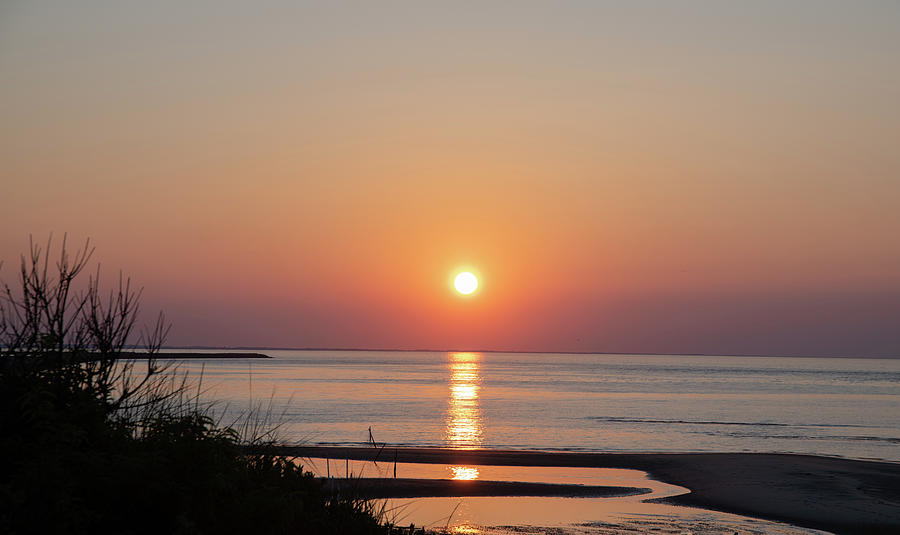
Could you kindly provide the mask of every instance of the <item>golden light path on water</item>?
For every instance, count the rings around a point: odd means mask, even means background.
[[[482,355],[478,353],[457,352],[448,354],[448,364],[450,373],[448,406],[446,420],[445,441],[452,447],[462,449],[473,449],[481,446],[483,438],[483,428],[481,412],[479,404],[479,395],[481,379],[480,372],[480,362]],[[478,479],[479,472],[476,467],[454,466],[450,468],[451,479],[466,480]]]
[[[479,471],[476,467],[460,466],[454,466],[450,467],[452,479],[457,480],[472,480],[477,479],[479,475]]]

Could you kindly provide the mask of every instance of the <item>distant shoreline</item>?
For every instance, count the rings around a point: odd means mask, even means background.
[[[221,346],[172,346],[161,348],[165,350],[174,349],[244,351],[256,350],[261,351],[312,351],[335,352],[383,352],[426,353],[494,353],[527,354],[591,355],[632,356],[687,356],[710,357],[797,358],[824,358],[847,359],[885,360],[900,359],[900,354],[893,356],[837,355],[790,355],[756,354],[683,353],[624,352],[572,351],[537,351],[492,349],[488,350],[480,349],[404,349],[316,347],[271,347],[237,346],[233,347]]]
[[[249,352],[231,353],[218,352],[212,353],[184,352],[161,352],[153,354],[153,358],[178,360],[187,359],[272,359],[273,357],[260,353]],[[120,353],[118,358],[133,359],[137,360],[146,359],[151,355],[135,351],[131,352],[124,351]]]
[[[690,489],[690,493],[660,500],[675,505],[698,507],[771,520],[842,534],[900,533],[900,463],[855,460],[809,455],[749,453],[593,453],[499,450],[460,450],[436,448],[387,448],[381,458],[411,463],[567,467],[627,468],[645,471],[655,479]],[[282,446],[277,451],[288,456],[340,459],[374,460],[380,451],[370,447]],[[372,485],[373,498],[428,493],[427,489],[416,489],[415,480],[399,480],[381,479],[381,485]],[[445,483],[442,492],[451,492],[453,482]],[[514,487],[503,489],[507,496]],[[423,486],[437,484],[421,481]]]

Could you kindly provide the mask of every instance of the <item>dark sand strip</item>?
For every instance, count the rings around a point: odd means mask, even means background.
[[[469,480],[425,479],[398,478],[394,479],[365,478],[331,478],[326,483],[333,488],[353,491],[370,498],[412,498],[435,497],[490,496],[541,496],[564,497],[610,497],[627,496],[650,493],[651,489],[646,488],[539,483]]]
[[[736,453],[635,454],[481,450],[457,450],[433,448],[386,448],[380,452],[372,448],[286,446],[281,448],[282,453],[301,457],[393,461],[395,454],[398,462],[484,465],[627,468],[645,471],[656,479],[691,489],[691,493],[664,500],[672,504],[707,508],[844,534],[900,533],[900,463],[852,460],[808,455]]]

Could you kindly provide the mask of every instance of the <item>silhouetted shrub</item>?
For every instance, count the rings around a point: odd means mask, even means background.
[[[371,513],[370,502],[327,494],[319,481],[288,458],[272,454],[264,443],[244,444],[235,430],[217,425],[184,395],[184,382],[178,382],[152,358],[166,336],[161,318],[143,342],[150,352],[146,368],[136,369],[134,361],[119,361],[119,354],[128,343],[134,327],[139,297],[122,278],[107,302],[99,298],[97,278],[92,277],[81,294],[74,291],[73,282],[91,255],[87,244],[70,264],[63,245],[55,276],[48,276],[49,243],[44,252],[32,246],[30,256],[22,258],[20,293],[5,285],[5,299],[0,311],[0,533],[116,533],[125,534],[282,533],[365,534],[386,532]]]

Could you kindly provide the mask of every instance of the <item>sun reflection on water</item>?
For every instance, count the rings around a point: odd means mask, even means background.
[[[458,466],[449,467],[451,474],[453,480],[476,480],[479,476],[479,471],[476,467]]]
[[[483,530],[477,527],[464,524],[460,524],[462,525],[457,525],[450,528],[451,529],[450,533],[457,535],[481,535],[483,532]]]
[[[474,449],[482,444],[482,420],[478,398],[481,380],[480,373],[480,367],[481,353],[449,353],[449,359],[450,379],[446,434],[444,439],[453,447],[465,449]]]

